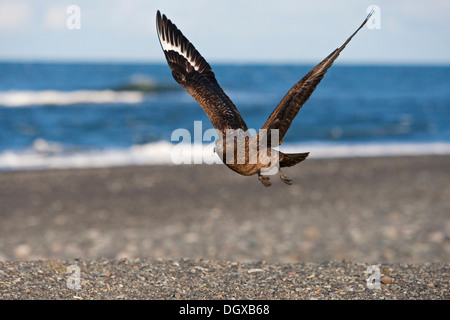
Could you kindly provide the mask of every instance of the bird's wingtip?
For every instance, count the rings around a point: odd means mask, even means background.
[[[375,6],[372,6],[371,10],[368,14],[366,18],[363,23],[363,25],[366,23],[375,12]]]
[[[159,11],[158,9],[156,15],[156,19],[157,25],[158,25],[164,22],[164,20],[168,20],[168,19],[165,14],[161,13],[160,9]]]

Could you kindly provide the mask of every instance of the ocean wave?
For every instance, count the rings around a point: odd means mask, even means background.
[[[84,90],[68,91],[44,90],[42,91],[14,91],[0,92],[0,106],[9,107],[19,107],[37,105],[68,105],[88,103],[102,104],[107,103],[117,103],[136,104],[141,102],[144,100],[145,94],[139,91],[124,91],[102,90]]]
[[[214,145],[174,144],[167,141],[162,141],[140,145],[134,145],[125,149],[116,148],[89,150],[80,149],[41,139],[37,139],[30,148],[22,150],[8,150],[0,153],[0,170],[4,171],[15,170],[84,168],[91,168],[125,166],[154,165],[201,164],[212,164],[221,163],[220,159],[213,151]],[[359,144],[288,144],[280,147],[281,151],[286,153],[311,152],[309,159],[399,156],[442,155],[450,155],[450,143],[436,143]]]
[[[48,169],[84,168],[108,167],[134,165],[156,165],[169,164],[172,147],[171,143],[163,141],[144,145],[135,145],[129,148],[121,149],[117,148],[99,149],[82,149],[70,146],[65,146],[61,144],[41,139],[37,139],[30,148],[19,150],[8,150],[0,153],[0,170],[6,171],[11,170]]]
[[[329,144],[325,143],[303,144],[289,144],[281,146],[280,150],[287,153],[310,152],[310,158],[346,158],[369,157],[407,156],[438,155],[450,155],[450,143],[444,142],[429,142],[409,143],[378,143],[358,144],[354,143],[344,144]]]
[[[152,92],[160,92],[176,90],[181,90],[181,87],[172,82],[167,84],[161,83],[154,79],[146,75],[135,74],[130,77],[129,81],[114,87],[113,90],[118,91],[136,91],[149,93]]]

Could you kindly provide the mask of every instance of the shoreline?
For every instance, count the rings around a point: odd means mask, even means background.
[[[185,165],[200,164],[222,164],[220,158],[213,153],[213,146],[209,144],[196,145],[192,144],[176,151],[173,149],[178,145],[167,141],[161,141],[138,145],[133,145],[127,148],[111,148],[73,152],[71,148],[58,143],[47,141],[43,139],[36,139],[29,148],[12,151],[8,150],[0,152],[0,172],[69,169],[112,168],[117,167],[177,165],[191,158],[191,162]],[[400,143],[366,143],[362,144],[354,143],[333,144],[321,143],[287,143],[279,147],[281,151],[287,153],[310,152],[309,160],[328,159],[363,159],[368,158],[450,156],[450,143],[444,142]]]

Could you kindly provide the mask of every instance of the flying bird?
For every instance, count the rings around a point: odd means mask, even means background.
[[[290,89],[255,136],[250,136],[247,126],[235,105],[221,88],[216,79],[211,67],[194,46],[170,20],[158,10],[156,18],[157,31],[160,43],[174,78],[199,104],[206,113],[219,135],[216,144],[215,151],[226,165],[235,172],[247,176],[257,174],[260,181],[267,187],[271,185],[270,176],[278,172],[282,181],[289,185],[293,182],[282,172],[280,168],[293,166],[306,159],[310,152],[303,153],[287,154],[274,149],[282,144],[282,140],[299,111],[308,99],[341,52],[356,34],[366,23],[373,13],[371,12],[359,27],[340,47],[336,49],[308,73]]]

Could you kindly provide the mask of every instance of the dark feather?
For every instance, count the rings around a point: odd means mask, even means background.
[[[239,129],[248,130],[246,125],[239,112],[235,106],[219,85],[209,64],[181,32],[165,15],[161,15],[159,11],[157,13],[157,30],[160,42],[171,70],[174,78],[199,104],[208,116],[215,128],[219,130],[224,134],[226,129]]]
[[[267,129],[269,132],[273,129],[279,129],[279,144],[281,144],[283,138],[300,109],[309,98],[328,70],[341,52],[359,30],[364,26],[373,13],[371,12],[360,26],[346,41],[342,46],[335,50],[292,87],[269,117],[261,129]]]

